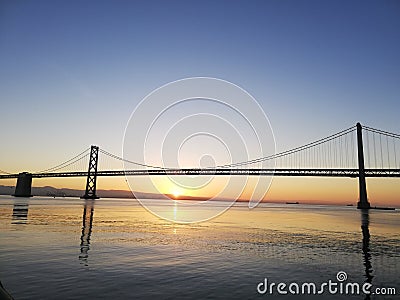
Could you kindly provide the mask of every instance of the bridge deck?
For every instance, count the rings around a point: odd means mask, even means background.
[[[229,169],[221,168],[219,169],[175,169],[129,170],[98,171],[96,176],[162,176],[169,175],[173,176],[192,175],[213,176],[211,175],[226,176],[307,176],[330,177],[348,177],[355,178],[359,176],[359,169]],[[365,169],[365,177],[400,177],[400,169]],[[79,172],[38,173],[32,173],[32,178],[68,177],[87,177],[87,171],[81,171]],[[18,178],[18,174],[9,174],[5,175],[0,175],[0,179],[5,179]]]

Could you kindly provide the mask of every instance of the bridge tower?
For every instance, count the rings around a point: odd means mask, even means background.
[[[98,157],[99,147],[97,146],[93,146],[92,144],[90,154],[88,171],[87,176],[87,180],[85,194],[80,198],[87,199],[97,199],[100,197],[97,197],[96,192],[97,170],[98,162]]]
[[[357,208],[360,209],[368,209],[370,208],[370,204],[367,197],[367,193],[365,176],[364,159],[363,145],[362,132],[362,127],[360,123],[356,123],[357,134],[358,158],[359,176],[358,174],[359,180],[359,201],[357,204]]]

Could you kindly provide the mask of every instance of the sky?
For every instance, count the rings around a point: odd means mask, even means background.
[[[0,136],[1,144],[0,169],[10,172],[34,171],[50,167],[71,157],[93,144],[121,156],[124,131],[131,113],[144,97],[160,86],[179,79],[202,76],[218,78],[234,83],[249,92],[258,102],[268,117],[275,137],[277,151],[286,150],[348,128],[357,122],[387,131],[400,133],[398,118],[400,107],[400,5],[398,1],[141,1],[15,1],[1,0],[0,5]],[[354,198],[354,181],[323,181],[316,192],[312,190],[318,179],[303,178],[287,183],[287,179],[278,179],[271,187],[271,198],[299,197],[302,193],[310,198],[349,201]],[[394,181],[380,194],[383,184],[374,180],[371,193],[377,201],[396,201],[394,193],[400,194]],[[103,180],[103,188],[122,188],[125,182],[121,181]],[[286,185],[297,186],[293,196],[284,193]],[[59,179],[35,184],[62,186]],[[79,187],[78,180],[72,180],[71,187]],[[344,194],[336,192],[342,186]]]

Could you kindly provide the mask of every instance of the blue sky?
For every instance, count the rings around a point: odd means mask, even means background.
[[[143,97],[159,86],[178,79],[195,76],[209,76],[228,80],[244,88],[254,96],[268,115],[276,137],[278,150],[284,150],[330,134],[353,125],[357,120],[369,126],[400,133],[399,115],[400,107],[400,3],[396,1],[39,1],[4,1],[0,1],[0,105],[1,169],[14,171],[42,169],[61,161],[93,144],[97,144],[111,152],[121,154],[123,132],[131,112]]]

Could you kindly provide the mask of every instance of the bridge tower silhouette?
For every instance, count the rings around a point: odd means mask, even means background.
[[[96,195],[97,172],[99,153],[99,146],[95,146],[91,146],[90,154],[88,170],[87,175],[87,180],[85,194],[80,198],[87,199],[96,199],[100,198]]]
[[[360,123],[356,124],[357,135],[357,139],[358,159],[358,164],[359,170],[358,174],[359,182],[359,201],[357,204],[357,208],[362,209],[368,209],[370,208],[370,204],[368,200],[367,193],[365,176],[364,157],[363,144],[362,131],[362,127]]]

